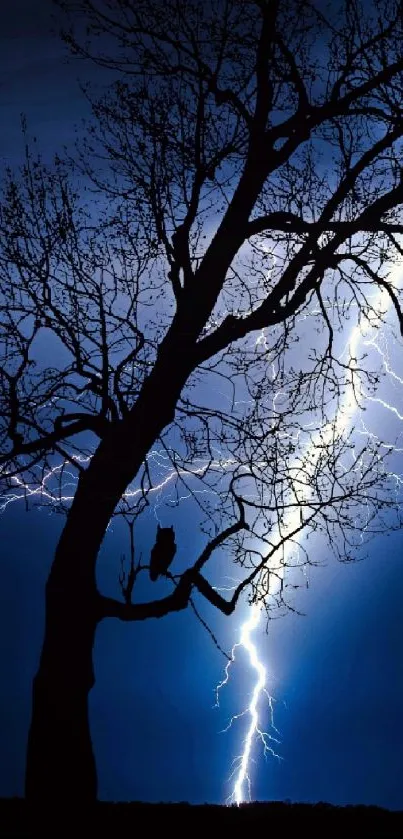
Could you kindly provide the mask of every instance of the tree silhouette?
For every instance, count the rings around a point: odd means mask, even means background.
[[[398,292],[388,271],[401,252],[400,239],[403,53],[402,17],[398,0],[374,0],[370,11],[354,0],[338,3],[324,11],[321,3],[292,0],[165,0],[57,0],[67,16],[64,37],[71,50],[105,68],[108,85],[98,96],[86,89],[94,115],[74,154],[46,167],[28,147],[21,172],[6,172],[0,217],[1,351],[1,465],[3,486],[65,507],[66,518],[46,587],[46,621],[43,648],[33,690],[33,707],[27,755],[26,795],[35,801],[93,801],[97,794],[96,771],[88,723],[88,694],[94,683],[92,652],[97,623],[110,616],[126,621],[144,620],[184,609],[198,595],[229,616],[244,593],[268,610],[289,605],[284,567],[297,561],[291,547],[303,533],[323,532],[340,558],[351,557],[357,534],[385,526],[378,513],[392,505],[381,447],[370,439],[358,445],[334,419],[349,386],[359,401],[360,387],[375,388],[377,378],[354,356],[342,361],[334,348],[345,319],[358,322],[378,319],[369,288],[383,288],[403,325]],[[187,546],[187,568],[178,574],[172,554],[160,562],[173,589],[140,603],[135,597],[137,576],[150,565],[135,561],[133,530],[160,486],[169,484],[171,503],[180,504],[184,489],[198,511],[206,545],[198,556]],[[95,562],[112,516],[124,514],[131,527],[130,572],[121,571],[122,602],[97,591]],[[224,597],[206,576],[224,555],[236,564],[239,581],[231,594]]]

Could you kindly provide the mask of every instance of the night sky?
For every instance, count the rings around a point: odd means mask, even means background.
[[[279,760],[257,756],[252,778],[252,798],[261,800],[326,801],[337,804],[373,804],[403,810],[403,655],[403,595],[402,536],[398,533],[375,540],[364,562],[340,566],[324,549],[319,559],[325,567],[312,570],[309,589],[298,592],[296,604],[306,616],[289,615],[270,624],[268,634],[257,634],[258,647],[269,672],[269,687],[275,698],[275,721],[280,733]],[[193,614],[186,612],[142,624],[123,625],[116,621],[105,621],[98,630],[95,653],[96,684],[91,696],[91,723],[98,768],[100,798],[119,800],[224,802],[230,791],[231,762],[239,750],[243,729],[241,720],[230,732],[222,733],[231,715],[240,711],[251,690],[250,672],[240,655],[234,681],[221,695],[220,709],[215,708],[214,686],[222,677],[225,661]],[[0,606],[0,797],[23,794],[24,755],[29,721],[31,682],[37,666],[43,628],[45,583],[57,537],[63,523],[62,516],[45,509],[26,512],[22,503],[10,504],[0,518],[1,571]],[[64,63],[64,47],[49,32],[49,0],[14,0],[2,12],[0,39],[0,158],[16,165],[21,158],[20,112],[26,112],[29,129],[48,158],[72,138],[85,109],[76,79],[83,67]],[[125,531],[118,524],[108,533],[100,560],[98,581],[103,590],[115,589],[120,555],[127,547]],[[232,647],[245,612],[227,619],[207,606],[203,613],[225,650]],[[182,539],[198,542],[191,521],[184,521]],[[403,406],[403,390],[394,396]]]

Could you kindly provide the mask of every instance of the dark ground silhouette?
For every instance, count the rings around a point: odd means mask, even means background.
[[[390,811],[374,806],[353,806],[339,807],[320,802],[315,805],[278,802],[251,804],[227,807],[216,805],[191,805],[186,803],[160,804],[98,802],[93,809],[74,813],[74,807],[68,813],[53,811],[50,806],[45,816],[40,816],[32,811],[23,799],[0,799],[0,836],[23,837],[50,835],[55,837],[71,835],[125,837],[164,826],[164,831],[176,835],[189,835],[189,831],[213,831],[212,835],[218,836],[222,830],[230,830],[232,835],[239,836],[241,831],[260,828],[266,836],[274,830],[290,835],[290,830],[299,835],[316,836],[366,837],[403,837],[403,811]]]

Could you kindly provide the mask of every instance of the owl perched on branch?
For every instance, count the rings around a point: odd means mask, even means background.
[[[166,528],[162,528],[158,525],[155,545],[152,548],[150,560],[150,568],[149,572],[151,581],[155,582],[160,575],[165,575],[172,562],[176,552],[175,534],[173,526]]]

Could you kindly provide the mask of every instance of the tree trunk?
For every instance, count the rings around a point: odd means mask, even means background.
[[[26,798],[36,806],[53,806],[58,803],[68,807],[95,802],[97,794],[97,776],[89,726],[88,695],[94,684],[93,649],[98,618],[95,568],[99,549],[112,514],[128,480],[119,467],[119,452],[113,440],[100,444],[87,470],[81,475],[75,496],[59,541],[46,588],[46,611],[44,640],[38,672],[34,680],[32,716],[28,740],[26,772]],[[111,455],[116,451],[116,463],[111,467]]]
[[[95,802],[97,793],[96,770],[89,727],[88,696],[94,682],[92,655],[98,617],[95,567],[100,547],[113,512],[128,485],[135,477],[150,448],[162,430],[173,418],[176,401],[188,374],[179,364],[172,368],[172,358],[165,364],[160,359],[143,388],[143,392],[131,415],[112,429],[99,445],[86,471],[81,474],[75,496],[58,545],[46,588],[45,637],[38,671],[34,681],[32,717],[28,741],[26,776],[26,797],[37,806],[63,804],[69,808],[74,805]],[[169,397],[165,385],[167,380],[165,366],[172,370]]]
[[[113,512],[127,487],[137,474],[148,452],[163,429],[173,420],[177,399],[192,368],[190,353],[178,353],[176,333],[181,332],[180,325],[163,340],[155,367],[143,386],[141,394],[130,415],[114,426],[100,443],[87,469],[81,474],[73,502],[58,545],[46,588],[46,613],[44,642],[38,672],[34,680],[32,717],[28,741],[26,776],[26,797],[36,805],[63,804],[67,807],[95,802],[97,793],[96,770],[89,726],[88,695],[94,684],[92,656],[98,617],[95,567],[100,547]]]
[[[91,515],[80,518],[76,513],[68,521],[60,541],[46,587],[46,611],[44,640],[39,667],[33,686],[32,716],[28,742],[26,772],[26,799],[38,806],[53,806],[63,802],[67,806],[95,802],[97,794],[97,779],[88,718],[88,695],[94,683],[92,656],[97,622],[96,604],[97,594],[94,573],[96,554],[92,556],[85,550],[87,541],[83,535],[87,527],[91,527]],[[86,569],[90,572],[78,574],[77,563],[81,560],[82,570]]]
[[[34,680],[32,714],[28,743],[26,773],[26,798],[36,805],[52,806],[63,803],[70,806],[95,802],[97,794],[97,778],[88,719],[88,695],[94,683],[92,655],[97,618],[87,604],[76,597],[67,610],[62,598],[49,581],[46,598],[46,623],[44,644],[38,672]]]

